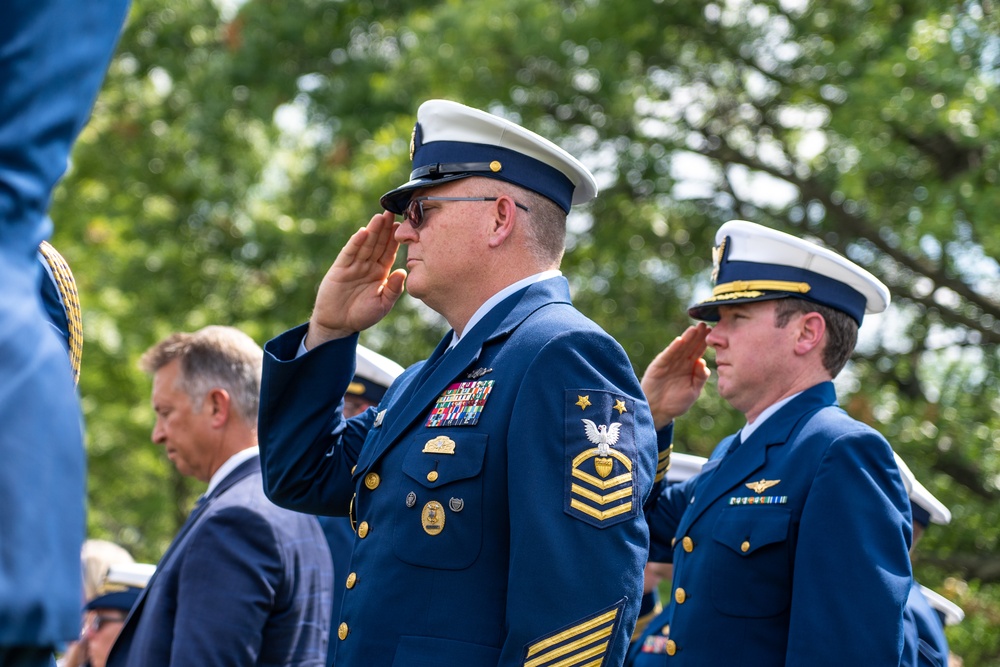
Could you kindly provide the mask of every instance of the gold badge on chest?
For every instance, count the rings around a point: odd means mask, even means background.
[[[421,514],[421,521],[424,531],[428,534],[434,536],[440,534],[443,529],[445,522],[445,515],[443,506],[438,501],[430,501],[424,505]]]
[[[447,436],[438,436],[426,442],[421,453],[443,454],[454,455],[456,446],[456,442]]]

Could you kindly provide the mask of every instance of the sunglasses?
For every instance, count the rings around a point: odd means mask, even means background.
[[[125,616],[121,615],[99,615],[101,614],[95,616],[85,629],[89,628],[94,633],[98,632],[109,623],[123,623],[125,620]]]
[[[425,213],[423,207],[423,201],[497,201],[500,197],[457,197],[435,196],[424,196],[420,197],[415,197],[410,200],[404,212],[404,220],[416,229],[423,225]],[[527,212],[531,212],[527,207],[515,201],[516,206]]]

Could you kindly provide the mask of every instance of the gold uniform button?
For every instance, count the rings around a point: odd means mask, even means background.
[[[693,540],[689,536],[685,536],[682,540],[682,546],[685,552],[690,553],[693,551],[694,545]]]
[[[686,591],[682,588],[678,588],[675,592],[674,598],[678,604],[683,604],[686,599]]]
[[[671,541],[671,547],[673,548],[676,544],[677,539],[675,536]]]
[[[355,471],[357,466],[355,465],[356,466],[352,466],[351,470],[351,474],[353,475]]]
[[[370,490],[374,490],[379,486],[380,482],[380,477],[377,473],[371,472],[366,475],[364,483],[366,487]]]
[[[357,575],[355,572],[351,572],[348,576],[346,582],[346,589],[352,589],[355,585],[357,581]]]
[[[427,480],[431,482],[435,482],[438,479],[439,475],[437,471],[430,471],[427,475]]]
[[[358,526],[357,533],[358,537],[362,539],[366,537],[369,531],[369,525],[366,521],[362,521]]]
[[[741,551],[744,553],[748,552],[750,548],[750,544],[749,541],[744,541],[741,545]]]
[[[338,637],[342,640],[346,639],[349,632],[349,628],[346,622],[342,622],[338,628]]]
[[[666,651],[668,655],[672,656],[676,654],[677,650],[677,646],[674,640],[668,640],[666,643]]]

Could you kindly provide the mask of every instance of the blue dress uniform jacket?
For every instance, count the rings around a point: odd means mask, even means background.
[[[904,614],[904,649],[900,667],[949,667],[949,649],[941,616],[930,606],[919,585],[914,579],[911,584]]]
[[[81,2],[74,0],[4,0],[0,16],[0,299],[0,508],[0,656],[5,646],[52,647],[79,636],[81,596],[80,548],[84,538],[85,469],[81,417],[67,351],[44,315],[39,297],[41,267],[35,256],[40,242],[51,233],[51,224],[45,216],[54,186],[66,168],[70,147],[88,118],[121,29],[128,3],[124,0]]]
[[[722,441],[697,477],[665,489],[650,516],[653,560],[674,562],[667,665],[732,666],[897,665],[902,648],[902,616],[911,578],[908,548],[911,537],[909,501],[888,443],[875,431],[838,409],[833,383],[825,382],[808,389],[783,406],[737,447],[734,435]]]
[[[316,518],[278,508],[263,493],[259,457],[240,464],[195,508],[161,560],[151,580],[133,608],[109,656],[107,667],[272,666],[294,665],[312,667],[325,666],[332,597],[332,567],[328,548]]]
[[[395,381],[377,409],[344,422],[337,405],[353,375],[354,338],[331,341],[295,359],[305,326],[284,334],[266,345],[259,430],[266,490],[277,503],[312,513],[347,512],[352,495],[358,530],[350,570],[337,584],[346,585],[335,662],[338,667],[469,667],[526,665],[621,665],[638,612],[649,536],[641,508],[652,488],[657,456],[652,419],[627,356],[613,339],[571,306],[567,281],[560,277],[536,283],[506,298],[444,355],[451,333],[427,361],[410,368]],[[598,457],[602,437],[612,445]]]

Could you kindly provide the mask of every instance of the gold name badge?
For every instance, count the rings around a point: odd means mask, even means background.
[[[421,453],[447,454],[452,456],[455,452],[456,442],[447,436],[438,436],[426,442]]]
[[[438,501],[430,501],[424,505],[421,515],[421,520],[424,531],[428,534],[434,536],[438,535],[443,529],[445,521],[445,515],[443,506]]]

